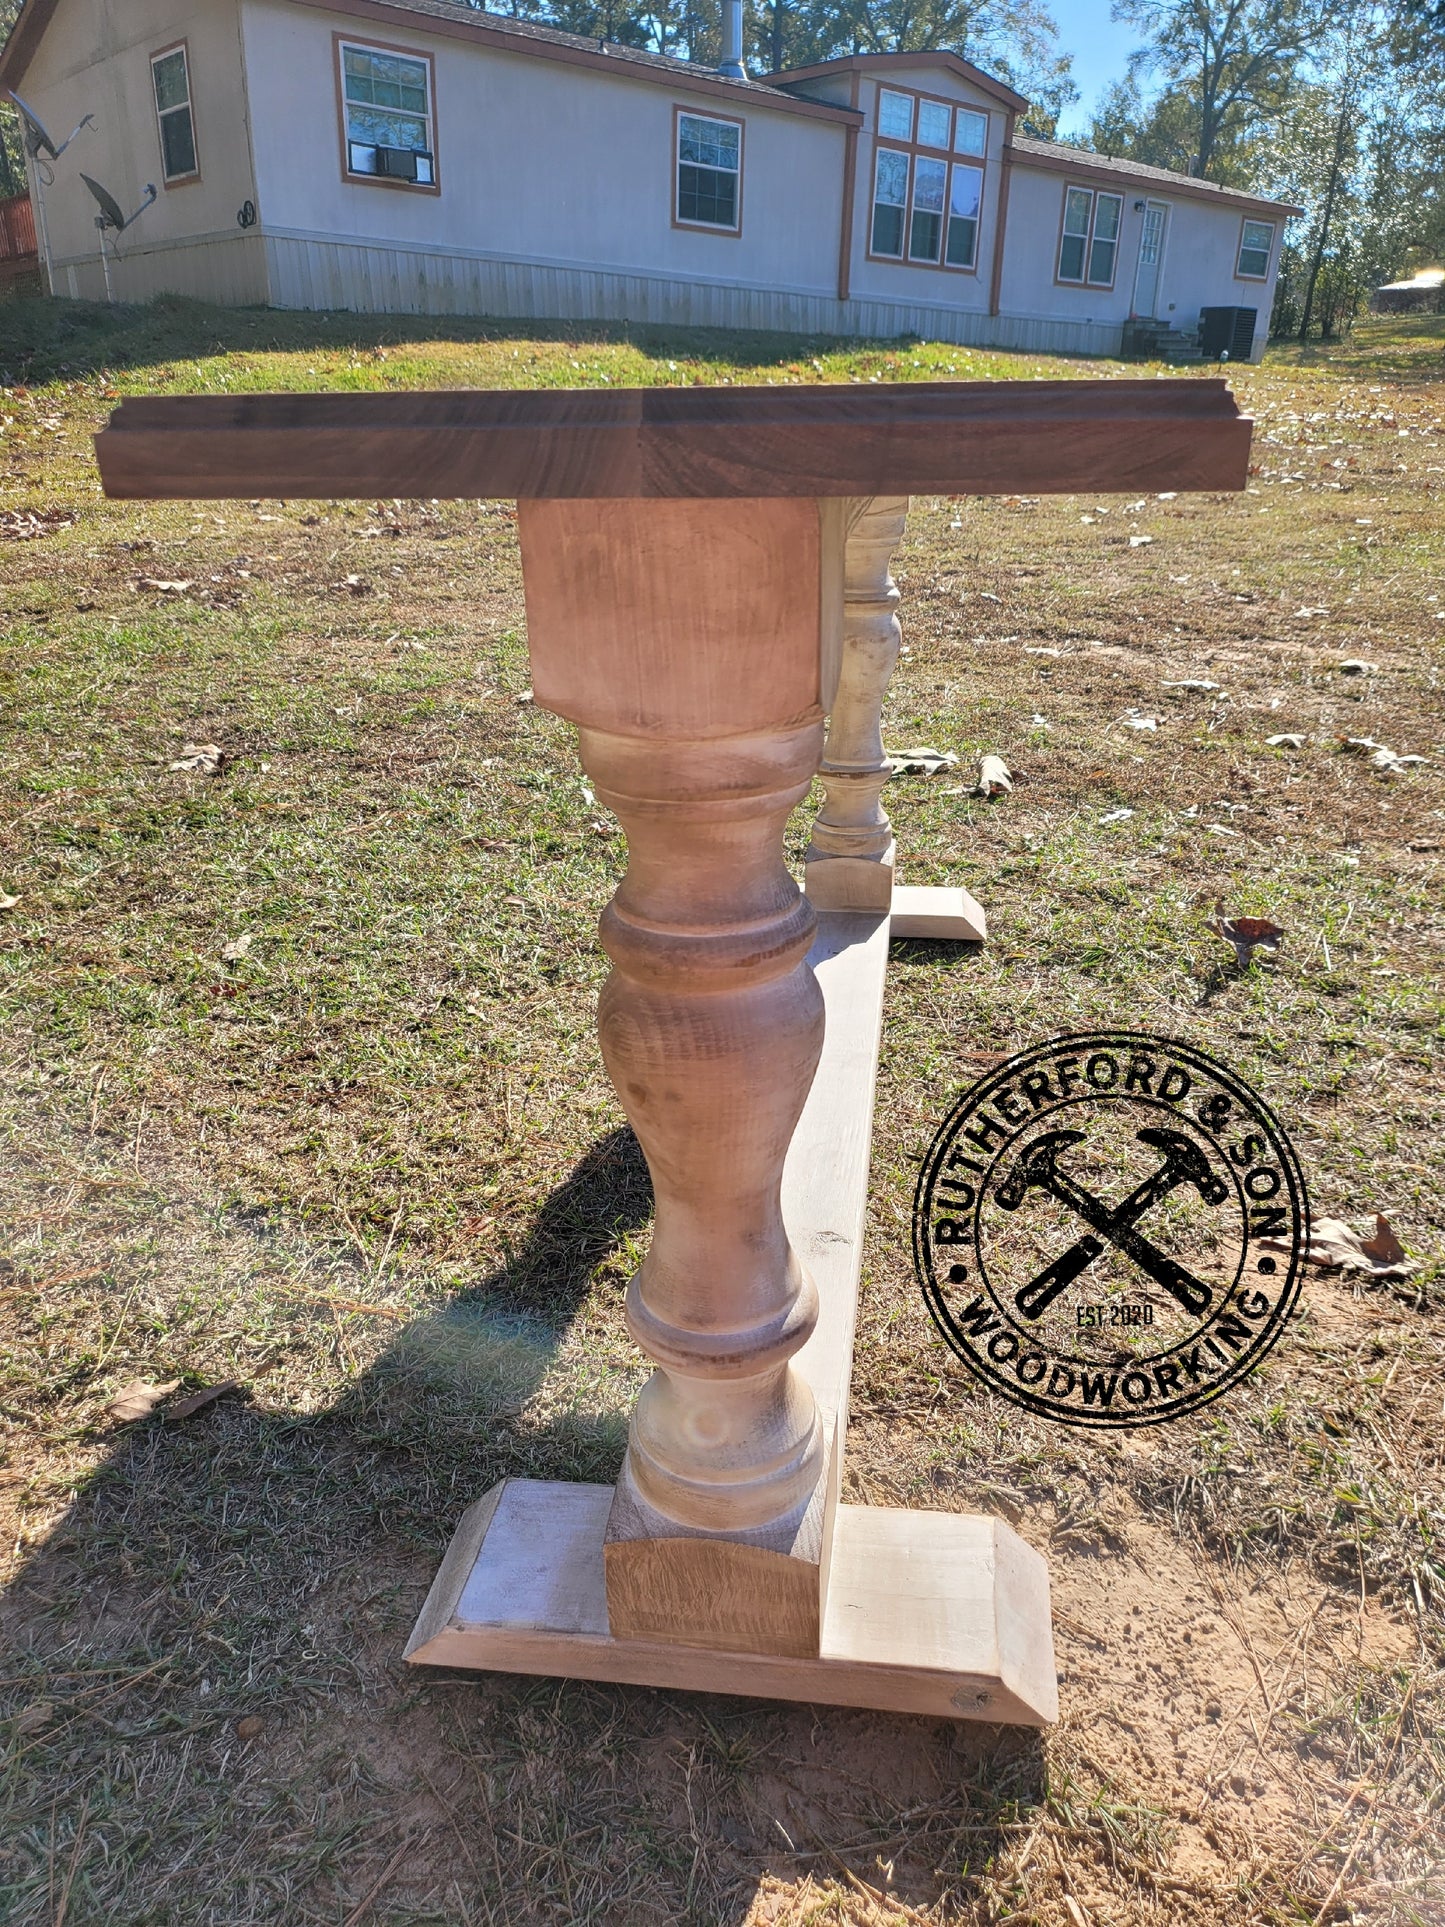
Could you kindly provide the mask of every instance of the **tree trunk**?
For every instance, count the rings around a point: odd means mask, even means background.
[[[1316,288],[1321,270],[1343,166],[1344,151],[1349,121],[1349,84],[1347,79],[1342,85],[1341,102],[1336,124],[1334,147],[1321,221],[1308,276],[1298,339],[1301,344],[1306,343],[1312,318]]]
[[[771,24],[771,70],[775,75],[783,70],[784,30],[783,0],[774,0]]]

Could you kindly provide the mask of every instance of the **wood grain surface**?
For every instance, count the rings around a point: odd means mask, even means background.
[[[466,1515],[405,1652],[411,1664],[561,1676],[880,1709],[947,1718],[1045,1726],[1059,1715],[1047,1572],[1044,1560],[1001,1521],[985,1517],[843,1505],[838,1508],[834,1567],[816,1656],[804,1656],[619,1637],[609,1625],[602,1545],[613,1492],[606,1486],[508,1479]]]
[[[191,396],[126,399],[95,440],[106,493],[127,498],[369,497],[507,498],[832,496],[1244,488],[1251,428],[1222,379],[1177,378],[644,389]]]

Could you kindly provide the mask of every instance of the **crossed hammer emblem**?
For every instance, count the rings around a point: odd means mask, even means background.
[[[1212,1290],[1135,1228],[1154,1206],[1182,1184],[1192,1184],[1207,1204],[1220,1204],[1228,1194],[1228,1184],[1215,1174],[1200,1146],[1181,1133],[1164,1128],[1147,1128],[1136,1132],[1138,1141],[1164,1152],[1164,1163],[1113,1209],[1059,1168],[1059,1156],[1069,1145],[1084,1141],[1086,1134],[1073,1129],[1043,1133],[1025,1149],[994,1191],[998,1204],[1007,1211],[1018,1210],[1030,1188],[1040,1188],[1070,1208],[1091,1229],[1017,1292],[1014,1302],[1022,1316],[1034,1320],[1104,1251],[1106,1242],[1127,1255],[1188,1312],[1201,1315],[1212,1304]]]

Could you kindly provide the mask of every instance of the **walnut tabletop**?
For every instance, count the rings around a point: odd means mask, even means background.
[[[1242,489],[1252,429],[1223,379],[1178,378],[727,387],[198,396],[126,399],[96,440],[106,494],[131,498],[361,497],[576,498],[874,497],[919,494]]]

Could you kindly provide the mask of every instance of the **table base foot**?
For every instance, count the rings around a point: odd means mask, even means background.
[[[1046,1562],[1002,1521],[987,1517],[842,1505],[838,1508],[820,1651],[815,1658],[749,1654],[610,1636],[603,1550],[612,1487],[509,1479],[496,1486],[465,1515],[413,1632],[405,1657],[414,1664],[598,1680],[1003,1723],[1045,1725],[1058,1716]]]
[[[895,885],[891,902],[890,933],[892,937],[947,939],[980,943],[987,940],[986,914],[982,906],[963,888]]]

